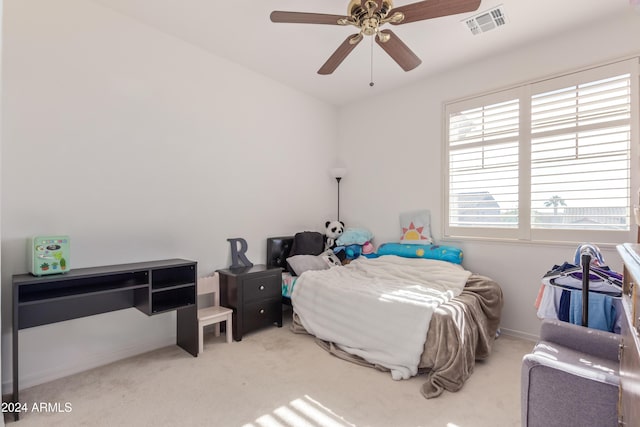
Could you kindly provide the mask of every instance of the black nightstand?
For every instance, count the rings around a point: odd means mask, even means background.
[[[241,341],[244,334],[259,328],[275,324],[280,328],[282,324],[282,300],[281,296],[282,276],[280,268],[268,268],[264,265],[255,265],[251,267],[246,267],[218,270],[220,283],[220,300],[222,305],[233,309],[233,336],[235,341]]]

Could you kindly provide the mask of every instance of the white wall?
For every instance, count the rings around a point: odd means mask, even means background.
[[[179,257],[198,260],[200,276],[230,265],[228,237],[244,237],[249,245],[248,258],[255,263],[264,263],[266,237],[308,229],[320,230],[335,211],[335,180],[328,175],[337,151],[337,111],[332,107],[93,3],[77,0],[5,0],[4,27],[2,162],[2,357],[3,389],[7,391],[11,380],[11,275],[26,272],[26,237],[39,234],[70,234],[72,243],[71,262],[73,268]],[[175,313],[148,317],[134,309],[20,331],[20,383],[24,387],[175,342]]]
[[[376,244],[399,239],[400,234],[398,215],[402,211],[423,208],[431,209],[434,236],[438,239],[442,236],[442,171],[443,121],[442,110],[444,102],[571,70],[633,53],[639,53],[637,42],[640,38],[640,15],[630,15],[523,47],[518,50],[456,68],[405,88],[341,108],[339,129],[340,149],[350,175],[343,182],[343,216],[347,224],[351,222],[364,223],[376,233]],[[465,255],[464,265],[472,271],[492,277],[502,285],[506,297],[501,327],[516,334],[533,337],[537,335],[539,325],[533,306],[541,277],[553,264],[572,260],[577,245],[564,246],[467,242],[446,242],[462,247]],[[614,268],[621,270],[621,261],[613,247],[602,247],[606,261]],[[370,129],[363,139],[363,123],[370,123]],[[639,167],[636,159],[632,167]]]

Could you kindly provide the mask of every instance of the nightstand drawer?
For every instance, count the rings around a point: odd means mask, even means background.
[[[281,326],[282,322],[282,306],[280,296],[277,299],[265,300],[245,305],[243,316],[245,330],[248,331],[276,323]]]
[[[243,280],[244,301],[249,302],[255,300],[262,300],[272,298],[279,298],[281,294],[281,274],[278,270],[277,274],[267,275],[255,277],[249,277]]]

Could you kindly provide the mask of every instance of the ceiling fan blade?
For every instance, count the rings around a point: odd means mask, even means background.
[[[388,40],[383,42],[380,37],[381,36],[376,37],[376,43],[396,61],[404,71],[409,71],[417,67],[422,62],[405,43],[400,40],[391,30],[383,30],[379,32],[384,34],[383,38],[388,36]]]
[[[343,25],[337,21],[348,18],[346,16],[325,14],[296,12],[273,11],[270,16],[271,21],[275,23],[293,23],[314,24]]]
[[[391,10],[389,14],[390,16],[397,12],[402,12],[406,17],[399,22],[391,22],[392,24],[397,25],[423,20],[435,18],[462,13],[474,11],[480,7],[481,0],[426,0],[398,7]]]
[[[337,49],[329,58],[318,71],[318,74],[325,75],[331,74],[344,60],[348,55],[360,42],[363,38],[361,34],[356,34],[348,37]]]

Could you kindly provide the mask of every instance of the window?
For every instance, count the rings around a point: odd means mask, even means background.
[[[612,242],[628,241],[636,233],[631,233],[633,203],[631,194],[636,182],[637,167],[632,169],[631,160],[636,154],[638,117],[638,60],[633,59],[447,104],[445,108],[446,136],[444,169],[448,177],[445,183],[445,236],[504,238],[533,241]]]

